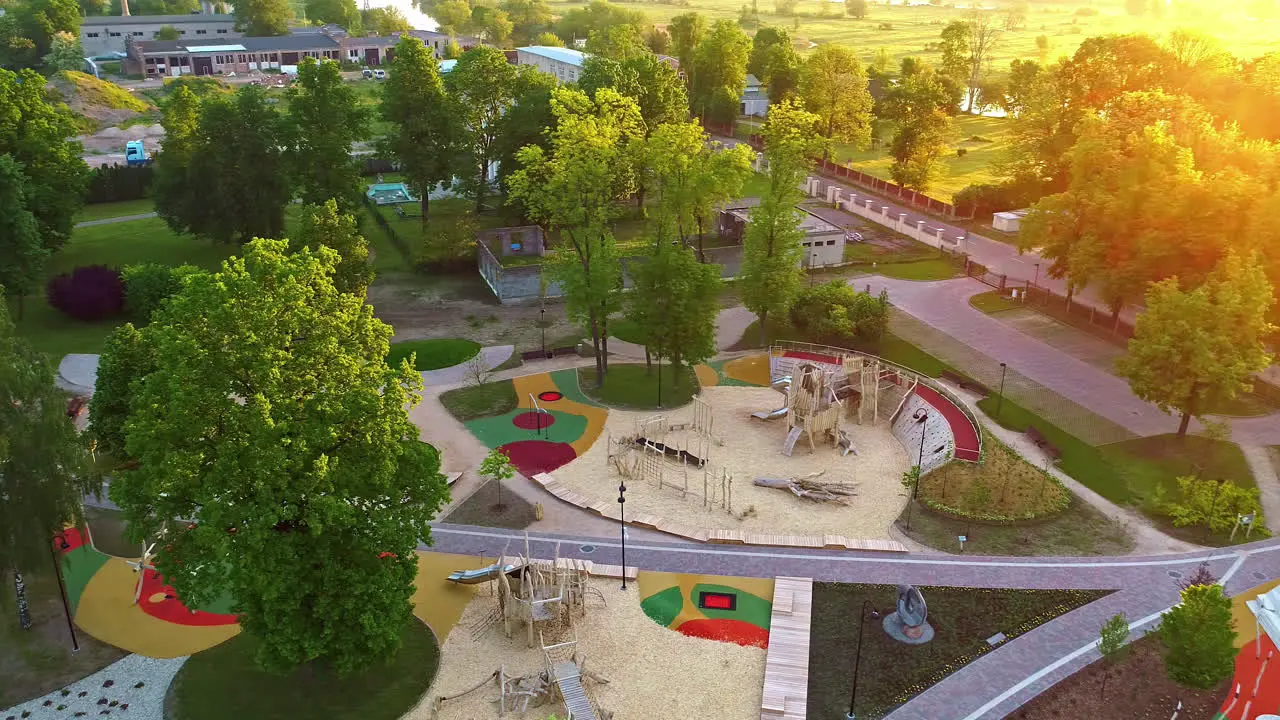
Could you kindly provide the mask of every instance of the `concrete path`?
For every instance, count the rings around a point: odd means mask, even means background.
[[[154,212],[146,213],[84,221],[79,222],[74,225],[75,228],[112,224],[157,217],[158,213]]]
[[[1280,479],[1277,475],[1277,469],[1269,448],[1253,444],[1241,443],[1240,447],[1251,470],[1260,493],[1260,501],[1267,524],[1273,535],[1280,536]]]
[[[1179,599],[1177,582],[1206,560],[1212,573],[1223,582],[1229,594],[1237,594],[1280,575],[1280,539],[1236,547],[1152,558],[1004,558],[943,556],[919,553],[890,556],[872,553],[774,548],[761,549],[645,541],[627,542],[626,565],[647,570],[754,577],[800,576],[828,582],[879,583],[1005,588],[1103,589],[1117,590],[1106,597],[1053,620],[992,650],[911,700],[889,716],[893,720],[993,720],[1004,717],[1046,689],[1098,657],[1095,646],[1102,622],[1118,613],[1125,613],[1133,629],[1130,637],[1136,639]],[[465,554],[494,553],[509,538],[523,538],[522,533],[442,524],[434,528],[435,550]],[[559,541],[561,557],[575,557],[607,564],[622,564],[620,545],[616,540],[557,535],[531,537],[535,555],[550,557]]]
[[[983,354],[1002,362],[1032,380],[1069,398],[1095,413],[1139,435],[1145,436],[1174,432],[1178,421],[1133,394],[1126,381],[1065,353],[975,309],[968,302],[969,298],[989,289],[977,280],[965,278],[934,282],[905,281],[873,276],[856,279],[858,287],[870,284],[874,294],[886,289],[894,306]],[[1280,438],[1280,426],[1275,432]]]
[[[460,364],[445,368],[420,372],[424,385],[429,386],[460,383],[466,380],[471,366],[472,361],[468,360]],[[483,362],[486,370],[491,370],[501,365],[511,358],[514,352],[514,346],[510,345],[482,347],[478,354]]]
[[[719,310],[717,317],[715,340],[717,349],[723,352],[738,343],[746,330],[756,319],[755,314],[740,305]],[[645,346],[610,336],[609,341],[609,354],[623,357],[637,359],[645,358]]]

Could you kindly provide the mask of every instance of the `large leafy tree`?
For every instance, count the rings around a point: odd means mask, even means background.
[[[407,32],[413,29],[411,24],[400,8],[393,6],[374,8],[362,10],[361,15],[364,28],[381,36],[389,36],[398,32]]]
[[[491,165],[496,158],[496,141],[500,130],[502,117],[516,101],[518,69],[507,61],[503,52],[493,47],[479,46],[463,53],[452,70],[445,76],[444,85],[452,99],[452,107],[461,125],[459,149],[466,169],[460,174],[461,186],[474,200],[476,213],[481,213],[489,185]]]
[[[1251,389],[1253,376],[1268,366],[1273,358],[1263,342],[1275,329],[1266,319],[1275,294],[1256,256],[1245,259],[1233,253],[1228,255],[1201,287],[1183,290],[1175,277],[1154,284],[1146,295],[1146,310],[1140,314],[1126,354],[1118,363],[1118,369],[1139,397],[1154,403],[1164,411],[1182,414],[1177,437],[1185,436],[1191,418],[1204,412],[1208,407]]]
[[[855,53],[847,47],[833,43],[826,43],[818,47],[805,63],[800,73],[800,94],[806,109],[818,115],[823,136],[830,140],[851,143],[858,147],[865,147],[871,139],[872,109],[873,102],[868,89],[868,78]]]
[[[374,276],[374,271],[368,260],[368,246],[366,240],[359,232],[355,216],[342,211],[334,199],[330,199],[319,205],[304,205],[299,226],[292,243],[293,247],[316,249],[326,247],[336,252],[340,258],[334,270],[333,283],[340,292],[351,293],[363,298]]]
[[[404,36],[397,44],[389,75],[384,85],[381,107],[382,117],[391,124],[380,146],[388,155],[398,161],[407,184],[420,199],[424,226],[428,218],[430,193],[443,183],[450,183],[455,174],[459,129],[449,98],[445,92],[434,53],[426,48],[422,41],[411,36]]]
[[[157,360],[155,348],[132,323],[125,323],[114,330],[108,337],[101,355],[94,392],[90,400],[90,432],[99,451],[120,460],[126,459],[125,427],[130,415],[130,406],[139,381],[156,368]]]
[[[744,251],[740,276],[744,306],[758,316],[762,343],[767,339],[767,317],[781,315],[789,309],[800,287],[803,271],[802,264],[804,231],[800,227],[801,216],[796,204],[803,198],[799,185],[811,167],[811,157],[823,154],[825,143],[819,132],[820,118],[791,100],[771,107],[762,130],[765,144],[764,154],[769,164],[768,187],[759,207],[753,208],[743,236]]]
[[[250,37],[263,36],[277,36],[289,34],[288,23],[292,16],[292,7],[289,0],[239,0],[233,5],[237,30]]]
[[[333,198],[343,212],[353,212],[360,203],[360,163],[351,156],[352,144],[368,137],[368,112],[360,106],[355,90],[343,81],[338,63],[331,60],[318,61],[308,57],[299,65],[297,82],[289,89],[288,123],[291,134],[291,172],[298,187],[298,193],[304,203],[318,205]]]
[[[82,71],[85,66],[85,55],[78,39],[68,32],[62,31],[56,33],[51,44],[49,53],[42,59],[45,72],[60,71]]]
[[[632,25],[641,30],[646,26],[645,13],[641,10],[628,8],[610,3],[606,0],[593,0],[585,6],[565,12],[555,24],[555,32],[562,38],[589,38],[593,32],[620,25]]]
[[[288,135],[285,120],[266,100],[265,92],[261,86],[245,85],[232,96],[214,96],[202,100],[196,133],[186,175],[186,200],[178,207],[183,214],[181,226],[190,232],[225,243],[246,242],[256,237],[281,238],[284,232],[284,209],[292,194],[285,147]]]
[[[336,24],[348,29],[360,25],[360,13],[354,0],[305,0],[304,6],[307,19],[316,22]]]
[[[0,155],[0,286],[4,286],[6,298],[17,298],[19,320],[22,316],[23,298],[38,287],[44,275],[44,270],[49,251],[41,241],[37,220],[28,206],[25,188],[26,179],[19,164],[10,155]]]
[[[695,53],[705,36],[707,31],[706,17],[696,12],[689,12],[673,17],[668,27],[668,31],[671,38],[671,51],[678,60],[681,70],[685,72],[687,77],[692,75]]]
[[[951,121],[947,108],[951,104],[950,93],[940,76],[927,67],[921,67],[903,78],[897,86],[887,94],[882,104],[882,115],[886,118],[896,120],[898,125],[890,151],[894,161],[890,168],[891,177],[899,184],[922,192],[928,189],[937,173],[937,161],[945,149]]]
[[[553,274],[563,287],[569,314],[591,335],[595,352],[598,383],[602,383],[607,371],[608,318],[617,308],[622,275],[611,224],[621,212],[619,202],[636,191],[636,145],[643,135],[643,122],[636,102],[610,88],[598,89],[592,97],[577,89],[561,87],[553,92],[552,106],[556,121],[549,152],[538,146],[528,146],[517,155],[522,166],[508,181],[512,196],[523,202],[530,216],[545,226],[561,233],[561,242],[554,255]]]
[[[16,73],[0,69],[0,156],[8,155],[21,168],[24,206],[35,218],[42,246],[52,251],[58,250],[70,236],[74,216],[83,204],[83,194],[88,182],[88,169],[80,157],[83,149],[80,143],[71,140],[77,133],[73,117],[65,105],[51,98],[44,78],[34,71],[26,70]]]
[[[1237,649],[1231,598],[1225,596],[1221,584],[1191,586],[1182,591],[1180,603],[1161,616],[1161,622],[1156,632],[1163,646],[1167,674],[1174,682],[1193,688],[1210,689],[1232,676]]]
[[[753,152],[748,145],[739,145],[725,149],[713,147],[706,132],[695,121],[663,124],[652,132],[646,143],[644,163],[645,185],[651,188],[656,198],[657,214],[661,221],[668,224],[675,240],[687,246],[696,232],[698,257],[705,261],[702,243],[704,230],[711,221],[716,207],[722,203],[740,197],[743,187],[751,176]]]
[[[155,171],[151,190],[157,212],[175,232],[193,232],[191,221],[198,208],[200,199],[192,193],[188,181],[192,158],[199,143],[200,99],[187,85],[178,85],[162,107],[162,125],[166,130],[165,141],[155,158]]]
[[[0,17],[0,65],[14,70],[37,67],[50,52],[59,33],[66,33],[73,38],[78,37],[81,20],[78,0],[23,0],[5,4],[5,14]]]
[[[0,306],[0,574],[14,573],[21,606],[25,606],[20,573],[24,568],[43,567],[49,562],[50,542],[66,523],[78,521],[83,494],[102,489],[89,470],[87,446],[66,414],[66,396],[54,385],[54,372],[47,357],[17,337],[6,309]]]
[[[691,88],[691,98],[694,112],[703,119],[709,118],[718,122],[730,122],[736,117],[740,99],[745,89],[746,79],[746,67],[751,48],[751,40],[732,20],[720,20],[715,22],[698,45],[694,55]]]
[[[767,27],[759,29],[752,40],[752,47],[747,67],[748,72],[756,76],[767,88],[769,97],[772,102],[778,102],[793,95],[800,81],[802,61],[795,48],[789,32],[784,28]]]
[[[547,29],[551,25],[553,18],[552,10],[546,0],[503,0],[498,6],[506,12],[513,26],[512,38],[516,43],[523,44],[532,40]]]
[[[538,145],[548,150],[550,146],[549,132],[554,129],[555,120],[551,106],[551,94],[558,83],[555,77],[547,73],[531,68],[519,73],[516,80],[515,103],[500,120],[498,134],[495,142],[494,155],[499,164],[499,179],[505,187],[508,177],[520,167],[516,156],[522,148],[531,145]]]
[[[609,87],[637,101],[647,131],[651,132],[662,124],[679,122],[688,116],[688,102],[686,92],[675,70],[647,51],[624,60],[615,60],[593,56],[587,59],[577,85],[590,95],[602,87]]]
[[[641,31],[636,25],[622,24],[592,31],[585,45],[586,52],[593,56],[618,61],[623,61],[651,54]]]
[[[258,659],[266,668],[286,669],[321,657],[341,671],[363,668],[396,652],[403,627],[410,621],[418,542],[430,540],[429,522],[449,495],[435,449],[421,441],[405,410],[419,400],[420,378],[407,363],[390,368],[385,361],[392,332],[360,297],[339,291],[331,281],[340,258],[328,248],[288,254],[285,241],[257,240],[246,246],[245,256],[224,262],[221,272],[190,277],[182,292],[167,302],[143,333],[156,352],[157,366],[138,382],[125,429],[127,450],[139,463],[112,482],[111,497],[123,510],[135,537],[164,536],[156,557],[157,568],[188,602],[197,605],[229,592],[243,629],[260,640]]]

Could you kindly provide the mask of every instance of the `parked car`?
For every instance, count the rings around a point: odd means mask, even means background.
[[[386,79],[387,75],[385,70],[378,69],[373,71],[374,78],[378,80],[382,80]]]
[[[863,242],[864,240],[863,236],[858,232],[851,231],[846,233],[846,242]]]
[[[370,79],[374,76],[373,70],[369,68],[365,68],[362,72],[362,76],[366,79]]]

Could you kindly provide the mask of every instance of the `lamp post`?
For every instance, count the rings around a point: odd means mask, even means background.
[[[911,520],[913,508],[917,496],[920,479],[920,475],[922,471],[922,462],[925,437],[925,432],[927,428],[928,411],[923,408],[918,408],[912,416],[916,423],[921,425],[921,435],[918,459],[915,470],[916,474],[912,485],[910,498],[908,506],[907,521],[907,530],[911,530]]]
[[[64,612],[73,646],[73,652],[78,652],[79,648],[78,641],[74,628],[60,565],[58,561],[57,550],[51,545],[50,547],[54,568],[60,591],[60,597],[64,608]],[[64,536],[60,534],[56,537],[59,544],[58,549],[65,550],[69,549],[70,545]]]
[[[1005,381],[1005,376],[1007,369],[1007,363],[1001,361],[1000,365],[1001,369],[1001,378],[996,410],[995,417],[996,421],[999,422],[1003,401],[1003,392]]]
[[[542,353],[545,359],[547,355],[546,338],[545,305],[540,308],[540,317],[539,324],[541,331],[541,341]]]
[[[849,709],[845,720],[856,720],[855,709],[856,693],[862,643],[863,639],[863,628],[867,614],[874,618],[879,618],[880,614],[873,607],[868,614],[868,607],[872,604],[870,600],[864,600],[860,612],[860,618],[858,636],[858,644],[855,656],[855,663]]]
[[[624,592],[627,588],[626,581],[626,555],[625,506],[625,494],[626,488],[625,483],[620,483],[618,500],[620,511],[620,531],[621,543],[622,565],[621,573],[622,579],[621,588]]]

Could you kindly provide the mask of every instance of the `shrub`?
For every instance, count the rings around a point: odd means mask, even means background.
[[[122,276],[125,287],[125,308],[138,320],[145,323],[164,300],[176,293],[182,286],[183,278],[193,273],[200,272],[199,268],[189,265],[174,267],[156,263],[143,263],[125,267]]]
[[[1234,644],[1236,636],[1229,597],[1224,596],[1222,586],[1216,585],[1194,586],[1182,591],[1180,603],[1164,614],[1157,632],[1165,651],[1166,671],[1170,679],[1186,687],[1209,689],[1233,675],[1236,650]]]
[[[1156,506],[1162,513],[1170,517],[1175,527],[1197,526],[1206,527],[1215,532],[1224,532],[1233,528],[1239,515],[1260,514],[1260,494],[1257,488],[1244,488],[1227,481],[1217,481],[1188,476],[1177,478],[1178,499],[1168,500],[1163,492],[1157,491]],[[1266,530],[1260,522],[1258,530]]]
[[[90,171],[89,185],[85,197],[85,202],[89,204],[141,199],[147,196],[152,182],[154,171],[152,166],[103,165]]]
[[[70,273],[61,274],[50,279],[46,287],[48,303],[70,317],[85,321],[99,321],[118,315],[124,307],[124,286],[119,271],[100,265],[78,267]]]
[[[963,157],[967,154],[968,150],[963,147],[959,147],[961,148],[957,148],[956,153],[957,157]]]
[[[844,281],[834,280],[830,282],[802,289],[790,311],[792,324],[806,336],[818,340],[841,341],[854,335],[867,340],[877,340],[885,333],[888,321],[888,305],[887,296],[874,297],[864,292],[857,292]]]
[[[953,203],[959,213],[966,215],[983,216],[998,212],[1017,209],[1028,205],[1034,198],[1033,193],[1011,183],[1002,184],[981,184],[969,185],[953,195]],[[956,154],[962,155],[962,147]]]

